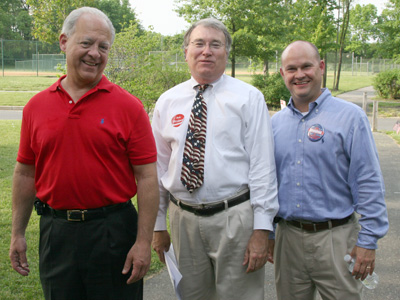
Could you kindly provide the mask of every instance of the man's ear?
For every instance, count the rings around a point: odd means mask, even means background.
[[[59,38],[59,42],[60,48],[64,53],[66,51],[67,45],[66,46],[68,38],[67,37],[65,34],[61,34]]]
[[[324,60],[321,60],[320,63],[319,67],[320,67],[322,75],[324,74],[325,70],[325,64]]]
[[[280,69],[280,73],[282,77],[283,79],[284,77],[284,73],[281,67]]]

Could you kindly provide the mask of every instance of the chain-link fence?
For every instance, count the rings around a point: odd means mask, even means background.
[[[59,43],[49,44],[36,41],[12,40],[6,40],[0,39],[1,49],[0,48],[1,58],[1,72],[2,76],[21,75],[25,75],[40,76],[59,73],[56,67],[60,64],[65,64],[65,55],[60,52]]]
[[[59,74],[58,66],[65,65],[65,55],[61,53],[58,43],[48,44],[36,41],[26,41],[4,40],[0,39],[1,45],[1,76],[22,75],[43,76],[51,74]],[[366,59],[355,56],[351,53],[343,53],[341,71],[354,76],[367,75],[372,75],[389,69],[400,68],[400,66],[390,59]],[[263,64],[256,60],[245,57],[238,57],[235,64],[236,70],[236,74],[257,72],[258,73],[263,72],[264,68]],[[167,52],[157,51],[153,51],[149,54],[163,56],[163,60],[166,64],[179,66],[178,65],[185,64],[185,59],[183,53],[177,53],[172,55]],[[280,67],[280,52],[275,57],[268,62],[268,72],[278,72]],[[327,57],[327,71],[333,73],[335,69],[335,61],[339,61],[335,53],[330,53]],[[227,68],[230,70],[231,66],[229,62]]]

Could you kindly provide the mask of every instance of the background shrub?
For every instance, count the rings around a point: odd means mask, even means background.
[[[373,86],[379,95],[381,97],[385,99],[391,98],[392,99],[400,99],[400,70],[396,69],[385,71],[377,74],[373,81]]]
[[[253,75],[252,77],[251,84],[260,90],[263,94],[266,102],[269,108],[280,108],[280,100],[288,101],[290,97],[290,93],[286,87],[282,78],[279,72],[268,75],[270,74],[264,75]]]

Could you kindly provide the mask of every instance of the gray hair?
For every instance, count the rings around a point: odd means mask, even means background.
[[[225,25],[220,21],[214,18],[207,18],[198,21],[191,26],[186,33],[184,37],[184,44],[183,46],[186,50],[188,46],[190,41],[190,36],[193,30],[198,26],[202,26],[215,29],[222,32],[224,34],[225,38],[225,47],[228,54],[229,55],[232,43],[232,39]]]
[[[115,30],[113,25],[109,18],[100,10],[96,8],[90,7],[82,7],[72,11],[67,17],[64,22],[62,27],[61,34],[65,34],[68,38],[69,37],[75,32],[76,24],[76,23],[80,17],[84,14],[89,14],[93,15],[98,16],[104,20],[107,24],[109,27],[111,35],[111,44],[112,44],[115,38]]]

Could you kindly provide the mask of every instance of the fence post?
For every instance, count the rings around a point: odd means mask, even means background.
[[[39,60],[38,45],[38,41],[36,41],[36,55],[37,59],[36,68],[37,76],[38,78],[39,68]]]
[[[373,108],[372,125],[372,131],[375,132],[377,131],[378,123],[378,101],[374,100],[376,101],[373,101]]]
[[[363,92],[363,97],[362,108],[367,115],[367,92]]]

